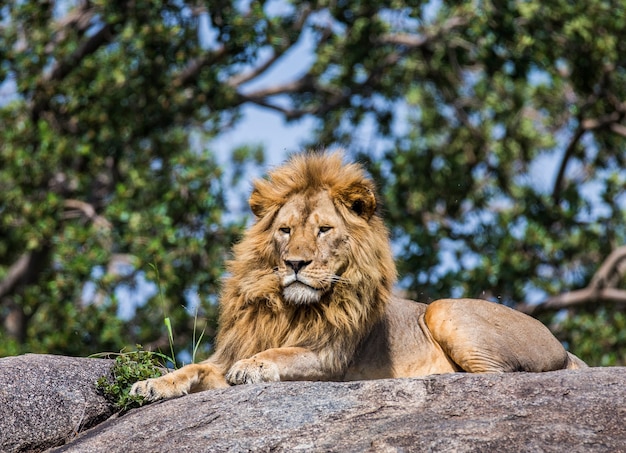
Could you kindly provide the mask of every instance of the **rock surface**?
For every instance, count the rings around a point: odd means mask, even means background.
[[[472,375],[452,374],[424,378],[338,383],[300,382],[248,385],[199,393],[133,410],[120,417],[110,417],[113,408],[95,391],[94,380],[110,371],[111,360],[28,355],[0,360],[0,451],[42,451],[48,448],[58,452],[138,452],[305,451],[309,452],[494,451],[615,452],[626,451],[626,368],[597,368],[536,374],[524,373]]]
[[[38,452],[63,444],[74,437],[78,432],[105,420],[113,413],[113,409],[102,396],[98,395],[95,388],[95,382],[100,376],[109,374],[113,360],[76,358],[48,355],[39,355],[29,354],[24,356],[0,358],[0,452]]]
[[[563,371],[539,374],[518,373],[499,375],[450,374],[419,379],[405,379],[342,383],[298,382],[250,385],[200,393],[144,407],[91,429],[57,451],[70,452],[168,452],[175,451],[198,452],[243,451],[372,452],[415,451],[419,452],[498,451],[618,452],[626,450],[626,368],[596,368],[576,371]]]

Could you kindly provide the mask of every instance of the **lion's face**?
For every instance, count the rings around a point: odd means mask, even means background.
[[[347,266],[348,246],[347,228],[342,218],[338,213],[327,191],[320,191],[311,195],[299,194],[292,196],[279,210],[273,224],[273,239],[279,261],[275,270],[280,279],[284,298],[289,303],[299,305],[319,302],[325,294],[329,292],[333,285],[343,281],[341,276]]]

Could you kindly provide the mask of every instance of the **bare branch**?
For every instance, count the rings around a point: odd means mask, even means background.
[[[384,35],[377,41],[381,44],[391,44],[404,46],[412,48],[417,48],[422,47],[443,34],[448,33],[457,28],[467,25],[469,22],[469,18],[457,16],[456,17],[452,17],[439,26],[432,30],[428,30],[425,34],[397,33],[392,33]]]
[[[603,302],[617,303],[626,305],[626,290],[616,288],[626,273],[626,246],[622,246],[613,251],[605,260],[596,272],[587,287],[582,289],[551,297],[544,301],[538,304],[517,304],[516,309],[525,313],[534,315],[545,312],[552,311]]]
[[[285,108],[267,101],[263,98],[252,98],[248,96],[242,95],[240,97],[240,103],[249,102],[253,103],[259,106],[273,110],[280,113],[284,115],[286,119],[291,120],[300,118],[305,115],[315,113],[315,109],[304,109],[300,110],[290,109]]]
[[[201,69],[209,65],[216,63],[228,55],[228,50],[225,45],[220,48],[201,57],[192,60],[182,72],[174,79],[173,84],[175,87],[187,85],[194,82]],[[287,50],[291,48],[293,41],[285,38],[285,43],[281,46],[274,50],[274,54],[265,62],[258,67],[247,73],[235,76],[226,82],[229,86],[236,88],[242,84],[258,76],[264,72],[276,62]],[[311,12],[310,8],[306,7],[303,11],[299,18],[295,23],[293,29],[296,31],[301,32],[304,25]],[[196,13],[204,12],[203,8],[199,8]]]
[[[261,65],[246,73],[231,77],[227,82],[228,85],[234,88],[236,88],[245,83],[257,77],[264,72],[269,68],[284,54],[288,47],[284,47],[279,50],[274,52],[274,54],[263,63]]]
[[[626,126],[616,123],[614,123],[610,125],[610,127],[611,131],[621,136],[626,138]]]
[[[579,127],[575,132],[570,141],[563,155],[555,181],[552,194],[552,199],[554,204],[558,204],[560,200],[560,196],[565,176],[565,172],[568,164],[575,151],[577,145],[585,132],[584,127]]]
[[[62,61],[58,61],[47,75],[43,77],[43,82],[47,82],[53,80],[61,80],[81,61],[87,56],[93,53],[104,44],[110,41],[112,37],[112,27],[110,24],[106,24],[96,33],[83,42],[68,58]]]
[[[536,315],[542,313],[592,304],[592,303],[605,302],[626,304],[626,290],[622,290],[614,288],[595,289],[588,287],[583,289],[569,292],[548,299],[538,304],[520,304],[515,307],[517,310],[530,315]]]
[[[565,151],[553,188],[552,198],[555,204],[559,202],[566,168],[575,150],[577,145],[585,132],[591,131],[607,127],[614,132],[626,137],[626,128],[618,123],[623,120],[626,115],[626,102],[615,103],[615,111],[597,118],[593,118],[581,120],[579,126],[570,141]],[[589,104],[593,101],[591,100],[586,103]]]
[[[4,279],[0,283],[0,299],[13,292],[14,288],[18,285],[25,275],[30,265],[32,257],[31,252],[26,252],[10,267]]]
[[[291,93],[296,93],[303,92],[314,89],[315,87],[313,79],[307,73],[304,76],[297,80],[279,85],[262,89],[260,89],[246,95],[249,98],[257,99],[280,94]]]
[[[621,246],[614,250],[606,259],[594,275],[588,287],[599,289],[610,287],[615,287],[626,272],[626,246]]]
[[[346,90],[342,91],[322,86],[315,83],[315,78],[308,73],[304,75],[298,80],[271,87],[260,89],[248,94],[240,96],[242,102],[249,101],[261,106],[275,110],[284,114],[287,119],[295,119],[307,114],[322,115],[350,99],[353,95],[366,92],[372,86],[377,83],[381,75],[386,68],[395,64],[401,57],[401,53],[392,53],[385,58],[376,69],[369,76],[366,80],[350,91]],[[328,94],[330,99],[327,99],[318,106],[314,108],[299,110],[291,110],[266,101],[266,97],[275,96],[280,94],[293,93],[313,92]]]
[[[112,226],[110,222],[105,218],[97,214],[94,207],[90,204],[76,199],[69,199],[64,201],[64,207],[68,210],[63,215],[64,220],[65,219],[77,218],[83,216],[93,222],[95,226],[109,230]]]
[[[595,118],[583,120],[581,126],[584,131],[589,131],[598,129],[614,123],[618,121],[622,118],[623,114],[619,111],[615,111],[611,113],[603,116],[599,118]]]
[[[227,49],[223,46],[212,52],[207,52],[207,54],[191,60],[186,67],[172,82],[174,87],[179,87],[188,85],[194,82],[201,70],[205,67],[218,62],[224,58],[227,54]]]
[[[314,77],[307,73],[297,80],[270,87],[259,89],[250,93],[240,95],[240,103],[251,102],[263,107],[277,111],[285,115],[286,119],[296,119],[308,114],[321,115],[345,102],[354,94],[364,93],[377,83],[386,68],[394,65],[411,50],[424,45],[442,34],[449,32],[453,29],[467,24],[470,20],[465,17],[453,17],[440,26],[421,35],[405,34],[388,34],[381,37],[375,44],[379,45],[390,44],[407,47],[396,52],[389,54],[369,76],[366,80],[350,91],[339,92],[317,85]],[[296,110],[283,107],[270,102],[266,98],[282,94],[310,92],[326,93],[330,97],[317,107],[313,108]],[[257,76],[271,66],[277,56],[275,56],[250,73],[231,79],[229,85],[236,87]]]
[[[50,42],[45,47],[46,53],[50,54],[53,52],[56,45],[65,40],[68,34],[68,29],[72,29],[77,32],[79,36],[82,36],[89,28],[92,24],[92,20],[97,14],[96,9],[91,6],[90,2],[84,1],[81,5],[70,11],[62,18],[55,23],[54,30],[54,34]]]
[[[228,85],[235,88],[259,76],[272,66],[279,58],[283,56],[285,52],[291,48],[295,41],[285,37],[281,46],[275,49],[273,55],[260,65],[246,73],[234,76],[229,80],[227,82]],[[312,11],[310,7],[306,6],[293,26],[293,30],[299,32],[295,40],[299,39],[302,30],[306,22]]]
[[[45,246],[39,250],[34,250],[26,252],[20,256],[16,262],[10,267],[4,279],[0,283],[0,299],[15,292],[20,285],[30,284],[35,281],[40,272],[46,267],[50,252],[50,248]]]

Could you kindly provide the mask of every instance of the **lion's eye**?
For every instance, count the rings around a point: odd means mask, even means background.
[[[291,230],[289,227],[281,227],[280,229],[279,227],[279,231],[284,234],[290,234]]]
[[[321,226],[319,229],[319,233],[320,235],[326,233],[332,229],[332,227],[328,226]]]

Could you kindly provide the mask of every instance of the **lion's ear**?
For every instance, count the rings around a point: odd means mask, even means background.
[[[359,216],[367,220],[369,220],[376,211],[377,203],[374,191],[366,185],[357,184],[351,187],[341,194],[340,195],[341,201],[352,211]]]
[[[267,207],[265,201],[266,201],[261,195],[256,187],[252,192],[249,198],[249,205],[253,213],[257,218],[263,218],[267,211]]]

